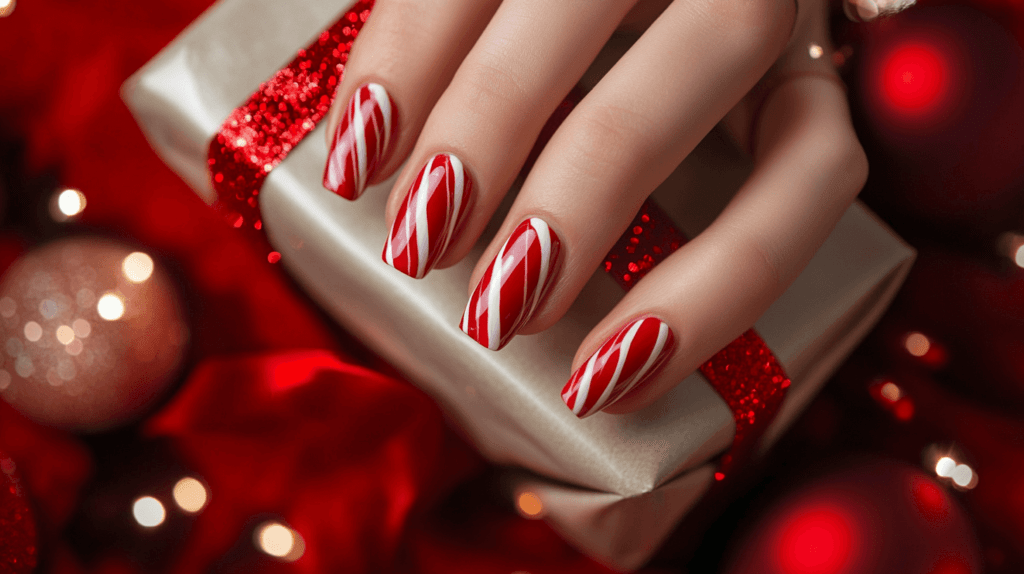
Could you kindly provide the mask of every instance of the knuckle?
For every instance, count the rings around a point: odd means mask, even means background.
[[[468,75],[468,87],[472,94],[475,105],[487,113],[494,109],[499,109],[506,112],[517,112],[528,100],[526,90],[522,82],[512,73],[501,66],[487,63],[479,63],[474,65]]]
[[[647,141],[655,131],[652,122],[641,114],[621,107],[610,105],[594,105],[572,125],[570,145],[571,155],[579,164],[580,169],[593,172],[595,167],[605,165],[632,165],[641,158],[634,156],[648,147]]]

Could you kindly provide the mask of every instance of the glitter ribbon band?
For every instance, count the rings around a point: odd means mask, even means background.
[[[353,41],[369,15],[374,0],[363,0],[358,2],[288,64],[257,89],[243,105],[234,110],[210,145],[208,159],[213,186],[218,195],[217,206],[235,227],[261,230],[258,203],[259,192],[265,178],[314,127],[328,113]],[[748,456],[779,409],[790,382],[778,361],[755,331],[749,330],[700,367],[701,372],[725,401],[734,415],[736,430],[732,447],[723,457],[716,478],[721,480],[736,463]],[[605,270],[627,291],[656,265],[685,243],[686,239],[659,207],[649,199],[604,261]]]

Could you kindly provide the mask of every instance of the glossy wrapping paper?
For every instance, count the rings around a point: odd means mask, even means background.
[[[529,490],[541,497],[545,519],[582,551],[613,567],[630,570],[646,562],[669,532],[715,481],[716,457],[731,445],[734,428],[732,412],[698,372],[688,377],[658,403],[640,412],[622,416],[599,414],[580,421],[559,398],[579,343],[624,294],[609,276],[597,271],[567,315],[551,329],[538,335],[518,337],[500,352],[488,351],[458,330],[472,269],[494,231],[492,226],[472,253],[458,265],[416,281],[381,262],[381,251],[389,233],[382,214],[392,180],[371,187],[354,203],[324,190],[321,182],[327,153],[322,123],[268,174],[260,195],[263,226],[289,271],[338,322],[385,358],[439,402],[457,427],[492,461],[512,467],[513,493]],[[215,200],[207,169],[208,144],[231,112],[352,4],[351,0],[221,0],[125,84],[123,95],[155,150],[207,201]],[[781,412],[766,433],[764,447],[776,439],[813,397],[822,384],[879,318],[908,272],[914,252],[858,202],[851,207],[804,272],[754,325],[793,379]],[[742,181],[749,166],[714,131],[653,196],[691,238],[709,224]]]

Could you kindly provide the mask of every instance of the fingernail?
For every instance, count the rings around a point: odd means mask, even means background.
[[[368,83],[357,89],[350,100],[333,139],[329,153],[323,181],[324,187],[350,200],[357,199],[363,192],[367,183],[388,151],[396,129],[396,112],[392,100],[383,86],[375,83]]]
[[[507,240],[495,258],[488,267],[469,300],[460,327],[469,336],[488,349],[497,350],[503,347],[532,316],[553,281],[560,250],[560,241],[557,235],[542,219],[534,217],[520,223]]]
[[[652,316],[632,320],[611,337],[572,375],[562,391],[562,397],[567,406],[580,418],[591,415],[612,404],[629,391],[649,379],[665,361],[671,352],[674,337],[671,330],[665,322]]]
[[[848,18],[855,22],[866,22],[875,19],[879,14],[879,8],[874,0],[846,0],[844,3],[844,10]]]
[[[432,157],[420,171],[411,187],[393,224],[382,254],[384,261],[396,269],[414,278],[423,278],[445,252],[454,238],[455,233],[465,214],[472,189],[472,183],[465,171],[462,162],[452,154],[442,153]]]

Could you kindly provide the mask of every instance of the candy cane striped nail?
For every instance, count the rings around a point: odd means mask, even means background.
[[[455,233],[467,210],[468,200],[472,191],[472,184],[461,162],[456,156],[444,153],[436,155],[428,161],[418,174],[393,224],[382,255],[385,262],[402,272],[414,278],[423,278],[445,252],[453,240]]]
[[[560,250],[560,239],[543,220],[535,217],[522,222],[512,233],[488,268],[469,300],[459,328],[487,349],[497,350],[503,347],[532,316],[553,280]]]
[[[329,153],[323,181],[324,187],[350,200],[357,199],[363,192],[367,183],[388,151],[396,128],[394,104],[386,91],[380,84],[369,83],[358,88],[351,98],[335,134]]]
[[[668,357],[672,348],[673,336],[671,330],[665,322],[653,317],[646,317],[631,321],[605,342],[570,378],[562,392],[563,401],[578,417],[583,418],[606,407],[649,378]]]

